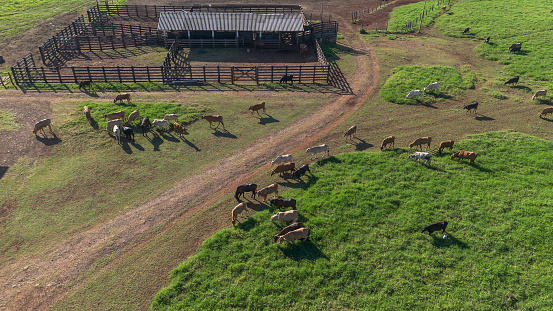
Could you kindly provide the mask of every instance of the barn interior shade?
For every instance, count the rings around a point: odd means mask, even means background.
[[[255,13],[223,13],[201,12],[190,12],[183,11],[179,12],[161,12],[157,30],[168,31],[177,31],[181,30],[200,31],[235,31],[300,32],[304,30],[301,13],[273,13],[269,14]]]

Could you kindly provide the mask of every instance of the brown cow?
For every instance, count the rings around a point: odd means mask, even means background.
[[[53,133],[51,126],[51,119],[43,119],[35,124],[33,131],[34,132],[32,133],[36,135],[38,131],[42,131],[43,135],[46,136],[46,135],[43,128],[48,127],[50,131],[51,132]]]
[[[251,111],[252,116],[254,112],[257,112],[259,116],[259,110],[263,109],[263,113],[266,113],[266,109],[265,102],[262,102],[262,103],[249,106],[248,110],[252,110]]]
[[[541,96],[545,98],[547,94],[547,90],[538,90],[538,92],[537,90],[533,96],[532,95],[532,100],[533,100],[539,96]]]
[[[354,140],[351,138],[356,136],[355,135],[357,130],[357,126],[356,125],[352,125],[344,134],[344,137],[348,136],[350,140]]]
[[[441,142],[439,147],[438,152],[440,154],[442,153],[443,149],[448,148],[451,150],[452,150],[454,143],[454,141],[452,140],[446,140],[448,141],[443,141]]]
[[[451,155],[451,159],[458,158],[462,160],[463,159],[469,159],[470,161],[470,163],[474,163],[475,160],[477,156],[477,154],[473,152],[465,151],[461,150]]]
[[[210,125],[210,128],[212,128],[212,124],[213,122],[217,122],[219,123],[216,128],[218,128],[218,126],[222,124],[223,126],[223,130],[225,127],[223,121],[223,117],[219,115],[202,115],[202,119],[204,119],[208,121]]]
[[[415,146],[419,146],[419,147],[422,151],[422,145],[428,145],[427,149],[430,149],[430,146],[432,138],[430,137],[422,137],[417,139],[409,145],[409,148],[411,148]]]
[[[119,111],[117,112],[108,114],[104,114],[104,118],[107,119],[111,120],[120,119],[124,121],[125,121],[125,111]]]
[[[384,147],[385,149],[387,145],[392,145],[392,148],[395,148],[395,137],[393,136],[389,136],[384,139],[381,144],[380,148],[382,151]]]
[[[302,228],[304,228],[304,226],[302,222],[296,222],[282,229],[278,234],[274,235],[273,236],[275,244],[281,236],[283,236],[289,232]]]
[[[83,113],[89,122],[94,122],[94,120],[91,115],[90,110],[87,106],[84,106]]]
[[[293,172],[293,171],[297,170],[295,168],[295,163],[291,162],[286,162],[288,163],[282,163],[277,166],[270,174],[271,176],[277,173],[282,177],[282,173],[289,171]]]
[[[114,102],[115,104],[118,100],[119,101],[122,103],[124,99],[128,101],[126,102],[130,102],[131,100],[131,95],[128,93],[121,93],[123,94],[119,94],[115,97]]]
[[[182,125],[177,122],[175,122],[174,125],[174,131],[182,137],[183,134],[186,133],[186,128],[184,124]]]
[[[553,107],[547,107],[542,110],[542,111],[539,115],[540,119],[541,118],[543,114],[544,117],[546,114],[550,114],[553,113]]]

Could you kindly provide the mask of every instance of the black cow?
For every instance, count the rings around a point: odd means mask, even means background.
[[[462,108],[464,109],[467,109],[467,113],[471,111],[472,110],[474,110],[475,113],[479,104],[480,103],[476,102],[468,105],[466,105]]]
[[[252,192],[252,198],[255,198],[256,193],[257,185],[253,183],[249,183],[247,184],[243,184],[237,187],[235,194],[235,199],[239,202],[241,202],[239,198],[241,194],[244,198],[245,197],[244,193],[247,192]]]
[[[491,36],[487,36],[485,40],[485,43],[489,43],[490,37]]]
[[[90,90],[91,88],[91,81],[80,81],[79,84],[79,89],[80,91],[83,87],[86,91],[87,89]]]
[[[307,164],[305,164],[298,169],[292,173],[292,177],[295,178],[300,179],[308,170],[310,173],[309,165]]]
[[[518,76],[511,78],[503,84],[505,84],[505,85],[509,84],[513,84],[514,82],[515,86],[517,84],[519,80],[519,76]]]
[[[283,75],[280,80],[279,83],[283,83],[283,82],[287,84],[289,84],[286,82],[290,81],[293,86],[293,77],[295,76],[291,75]]]
[[[292,224],[282,229],[277,235],[273,235],[274,241],[276,243],[279,237],[283,236],[289,232],[305,227],[304,226],[302,222],[295,222],[297,223],[292,223]]]
[[[142,130],[142,135],[145,136],[147,135],[145,134],[151,127],[151,123],[148,117],[144,117],[140,125],[140,127]]]
[[[522,49],[521,48],[522,43],[516,43],[509,46],[509,52],[518,52]]]
[[[421,233],[424,233],[426,230],[429,234],[429,235],[436,231],[442,230],[442,233],[445,233],[446,228],[448,224],[448,222],[446,221],[439,221],[441,222],[434,223],[425,227],[422,227]]]
[[[276,199],[271,199],[270,202],[271,205],[275,205],[276,206],[280,209],[284,207],[292,207],[293,210],[296,210],[296,200],[292,198],[282,199],[284,198],[278,198]]]
[[[124,126],[123,127],[123,132],[128,140],[134,140],[134,133],[132,129],[132,128]]]
[[[464,29],[463,34],[465,34],[469,32],[470,30],[470,28],[468,27]]]

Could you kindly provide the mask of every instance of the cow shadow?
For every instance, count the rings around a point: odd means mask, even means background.
[[[509,88],[513,88],[519,90],[529,92],[533,91],[532,90],[531,88],[525,85],[518,85],[518,84],[514,86],[509,86]]]
[[[97,121],[94,120],[93,122],[89,122],[89,123],[93,129],[97,130],[99,129],[99,125]]]
[[[441,92],[428,91],[426,94],[435,98],[444,99],[448,100],[453,98],[452,96]]]
[[[549,122],[553,122],[553,119],[545,117],[539,117],[543,120]]]
[[[236,136],[227,130],[225,128],[224,132],[221,131],[217,129],[216,128],[214,133],[213,131],[213,135],[219,137],[223,137],[228,138],[235,139],[238,137]]]
[[[329,258],[319,249],[317,245],[313,243],[309,237],[306,241],[297,241],[293,244],[288,245],[284,244],[279,245],[278,247],[283,254],[289,258],[295,261],[308,260],[313,261],[322,258],[329,260]]]
[[[444,239],[440,236],[437,236],[431,235],[433,239],[432,244],[434,246],[440,248],[444,248],[452,246],[456,246],[463,249],[467,249],[470,247],[466,243],[461,241],[453,236],[452,234],[448,233],[446,233],[448,238]]]
[[[84,89],[84,90],[81,91],[88,96],[96,98],[99,98],[99,96],[96,91],[92,90],[93,89],[89,90]]]
[[[58,138],[56,134],[52,132],[53,137],[43,136],[35,135],[37,136],[35,136],[37,140],[47,146],[50,146],[58,144],[62,142],[63,141],[59,138]]]
[[[180,140],[170,133],[168,132],[161,132],[160,134],[163,138],[164,139],[168,141],[175,142],[180,142]]]
[[[0,180],[3,177],[9,168],[9,166],[0,166]]]
[[[159,146],[164,143],[164,140],[158,135],[153,132],[151,133],[154,133],[153,138],[149,140],[151,144],[152,144],[154,148],[153,151],[160,151]]]
[[[239,223],[234,225],[235,229],[239,229],[245,231],[249,231],[255,227],[258,223],[253,217],[247,217],[249,218],[244,221],[240,222],[237,222]]]
[[[260,117],[259,120],[258,124],[265,125],[267,124],[280,122],[279,120],[267,114],[267,117]]]
[[[316,160],[314,161],[318,161],[318,165],[321,166],[323,166],[329,163],[341,163],[342,161],[337,158],[333,156],[328,156],[328,157]]]
[[[195,150],[195,152],[198,152],[202,150],[195,145],[195,144],[188,140],[184,137],[180,136],[182,137],[180,137],[182,141]]]
[[[355,137],[354,138],[358,140],[359,140],[359,142],[355,144],[355,150],[359,151],[363,151],[372,147],[374,147],[375,146],[371,144],[366,142],[365,140]]]
[[[305,190],[317,182],[318,178],[308,172],[307,173],[298,179],[294,178],[289,179],[285,179],[285,181],[281,182],[275,182],[280,186],[278,187],[298,188],[304,190]],[[306,181],[302,180],[306,178],[307,178]]]
[[[552,104],[552,102],[550,100],[546,99],[539,98],[537,99],[533,100],[538,102],[535,104],[542,105],[546,105],[551,106]]]
[[[481,114],[475,113],[476,117],[475,115],[475,120],[480,121],[491,121],[495,120],[494,118],[486,116]]]
[[[255,200],[259,203],[255,203],[250,200],[249,199],[248,208],[257,212],[264,211],[262,210],[270,209],[270,207],[267,203],[263,203],[257,200],[257,197]]]
[[[471,165],[475,168],[482,172],[488,173],[492,173],[494,171],[487,168],[485,168],[481,166],[480,165],[475,163],[471,164],[469,162],[469,165]]]
[[[130,147],[129,143],[125,140],[122,139],[120,144],[122,149],[128,154],[132,154],[133,152],[131,148]]]

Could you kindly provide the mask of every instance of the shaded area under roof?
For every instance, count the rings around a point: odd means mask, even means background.
[[[188,12],[183,11],[179,12],[161,12],[157,30],[167,31],[178,30],[203,31],[251,31],[300,32],[304,30],[301,13],[272,13],[268,14],[260,13],[223,13],[201,12]]]

